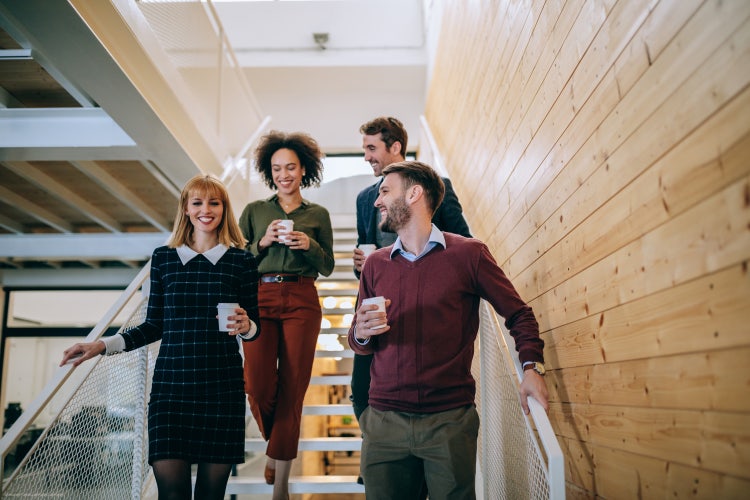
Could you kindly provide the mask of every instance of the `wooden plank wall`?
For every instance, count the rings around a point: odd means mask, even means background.
[[[566,456],[567,498],[747,498],[750,493],[750,280],[750,2],[743,0],[446,0],[434,3],[443,17],[425,115],[475,235],[488,243],[500,264],[535,311],[543,333],[551,402],[550,417]]]

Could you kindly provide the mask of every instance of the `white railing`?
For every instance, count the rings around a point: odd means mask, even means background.
[[[559,500],[565,498],[564,463],[562,452],[544,409],[537,401],[529,397],[530,419],[525,416],[521,407],[518,388],[522,375],[521,366],[515,353],[514,340],[502,326],[492,308],[482,300],[480,312],[480,331],[477,339],[473,370],[477,385],[477,407],[480,413],[479,466],[480,475],[477,496],[488,500],[522,498]]]

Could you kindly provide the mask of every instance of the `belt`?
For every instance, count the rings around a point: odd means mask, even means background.
[[[302,276],[294,274],[266,274],[261,276],[261,282],[266,283],[274,283],[297,282],[306,282],[310,281],[314,282],[315,279],[311,277]]]

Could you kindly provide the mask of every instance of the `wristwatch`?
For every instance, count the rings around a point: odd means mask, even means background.
[[[543,364],[539,362],[531,362],[526,364],[523,368],[524,371],[530,369],[532,369],[540,375],[544,376],[546,372],[545,368]]]

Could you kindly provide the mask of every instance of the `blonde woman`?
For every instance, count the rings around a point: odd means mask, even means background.
[[[161,344],[155,366],[148,410],[149,462],[153,468],[160,498],[192,498],[191,464],[198,464],[194,496],[203,499],[223,499],[232,465],[244,462],[244,422],[245,408],[242,363],[237,337],[245,341],[255,340],[260,333],[257,300],[258,276],[255,258],[244,250],[245,240],[233,215],[226,190],[219,180],[207,175],[197,175],[183,188],[172,235],[167,245],[156,249],[151,259],[150,290],[146,321],[126,332],[91,343],[79,343],[65,350],[61,365],[71,361],[76,365],[97,355],[129,351],[159,340]],[[216,305],[223,302],[240,303],[230,317],[232,329],[228,332],[219,331]]]

